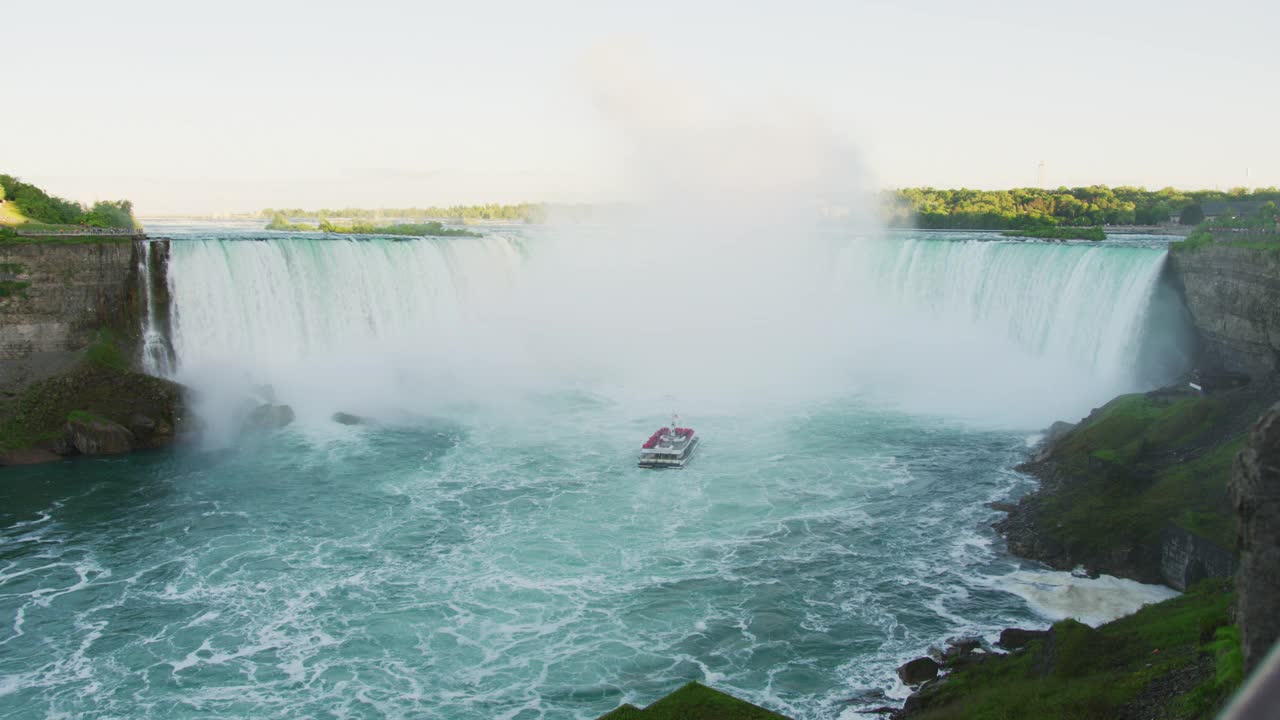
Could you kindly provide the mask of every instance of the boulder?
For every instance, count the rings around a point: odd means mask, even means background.
[[[1032,462],[1042,462],[1050,457],[1058,442],[1067,434],[1077,426],[1072,423],[1057,420],[1044,431],[1043,438],[1032,458]]]
[[[1007,650],[1014,650],[1022,648],[1032,641],[1046,638],[1050,632],[1046,630],[1033,630],[1014,628],[1007,628],[1001,631],[997,644],[998,646]]]
[[[921,657],[910,661],[897,668],[898,676],[904,684],[914,686],[936,678],[940,668],[939,664],[930,657]]]
[[[262,404],[251,411],[246,422],[247,426],[252,429],[272,429],[284,427],[291,423],[296,418],[291,406],[285,405]]]
[[[74,448],[81,454],[90,456],[122,454],[130,452],[134,447],[135,438],[129,429],[108,419],[89,415],[81,415],[70,418],[66,425],[66,431]]]
[[[150,418],[139,413],[134,413],[129,417],[128,427],[135,437],[141,440],[149,440],[156,430],[156,422]]]
[[[334,422],[348,426],[369,424],[370,420],[366,418],[345,412],[338,412],[330,417]]]
[[[952,637],[946,641],[947,647],[943,654],[946,661],[951,661],[968,657],[972,652],[981,648],[982,644],[981,638],[974,636]]]

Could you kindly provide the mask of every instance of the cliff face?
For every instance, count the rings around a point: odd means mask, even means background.
[[[168,241],[151,241],[148,258],[146,240],[118,242],[52,243],[0,243],[0,387],[20,385],[47,374],[48,366],[58,367],[68,354],[76,353],[88,346],[101,329],[109,329],[126,350],[131,359],[136,357],[149,293],[156,302],[165,303],[166,297],[151,289],[168,287],[164,277],[168,252]]]
[[[1222,370],[1247,373],[1255,379],[1272,378],[1280,369],[1280,251],[1232,245],[1222,242],[1191,250],[1176,250],[1170,253],[1169,268],[1175,283],[1181,286],[1186,303],[1200,338],[1200,367],[1209,370]]]
[[[1246,672],[1259,664],[1269,649],[1280,637],[1280,541],[1280,462],[1280,404],[1261,418],[1253,429],[1248,443],[1236,459],[1231,484],[1231,497],[1238,517],[1237,542],[1241,555],[1237,586],[1239,597],[1239,618]]]
[[[173,439],[182,421],[182,389],[173,382],[134,371],[141,366],[144,347],[150,355],[172,353],[168,345],[167,242],[112,238],[107,241],[0,243],[0,465],[50,461],[74,454],[96,454],[162,446]],[[146,322],[153,326],[149,342],[142,342]]]

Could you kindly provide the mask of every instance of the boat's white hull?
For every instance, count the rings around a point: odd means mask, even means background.
[[[664,457],[660,454],[642,454],[637,465],[642,468],[665,468],[676,469],[685,467],[692,457],[701,439],[695,436],[690,441],[688,445],[678,457]]]

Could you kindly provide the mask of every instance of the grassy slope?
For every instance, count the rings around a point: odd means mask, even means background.
[[[1148,567],[1157,555],[1161,532],[1168,524],[1184,528],[1228,549],[1233,546],[1234,520],[1227,492],[1231,463],[1244,440],[1244,428],[1223,430],[1236,409],[1220,396],[1167,397],[1136,394],[1118,397],[1085,420],[1055,445],[1047,463],[1027,465],[1033,473],[1058,479],[1051,490],[1040,493],[1029,510],[1037,531],[1052,544],[1060,546],[1075,561],[1108,568],[1106,558],[1130,557]]]
[[[624,705],[603,716],[598,720],[786,720],[785,717],[694,682],[687,685],[642,709],[629,705]]]
[[[12,202],[0,203],[0,225],[20,225],[29,221],[18,209]],[[0,186],[0,199],[4,199],[4,188]]]
[[[1210,718],[1240,682],[1238,636],[1228,622],[1233,595],[1223,582],[1209,581],[1182,596],[1144,608],[1138,612],[1095,629],[1067,619],[1056,624],[1049,639],[1031,642],[1025,650],[962,665],[943,681],[920,692],[918,709],[908,715],[913,720],[993,720],[1012,718],[1099,720],[1130,716],[1136,704],[1167,718]]]

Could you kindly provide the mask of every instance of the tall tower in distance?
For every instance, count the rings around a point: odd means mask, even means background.
[[[1037,187],[1041,189],[1045,189],[1046,166],[1046,162],[1043,160],[1039,160],[1037,166]]]

